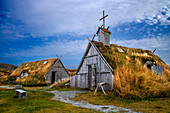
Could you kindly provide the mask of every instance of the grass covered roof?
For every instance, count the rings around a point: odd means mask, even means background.
[[[139,99],[151,97],[163,97],[170,96],[170,66],[168,65],[164,62],[156,55],[151,52],[152,51],[142,49],[130,48],[119,46],[115,44],[111,44],[110,46],[105,46],[100,42],[96,42],[94,41],[92,42],[97,48],[107,61],[114,71],[113,72],[114,76],[113,85],[114,89],[114,93],[122,98],[131,99]],[[158,65],[164,66],[164,75],[166,76],[158,76],[154,73],[152,73],[150,69],[149,69],[143,66],[146,62],[147,61],[154,61]]]
[[[57,60],[57,58],[50,58],[52,59],[47,59],[43,60],[30,62],[26,62],[22,64],[12,73],[11,74],[10,76],[20,76],[20,75],[23,70],[27,70],[30,77],[31,76],[38,75],[42,76],[46,74],[53,65]]]
[[[149,50],[136,48],[130,48],[121,46],[114,44],[110,44],[110,46],[104,46],[102,42],[100,42],[92,41],[93,45],[94,43],[95,45],[102,54],[112,68],[115,69],[119,66],[126,63],[127,64],[136,66],[134,65],[137,63],[143,65],[147,62],[145,61],[155,61],[157,65],[160,65],[165,67],[164,70],[166,75],[170,76],[169,73],[170,75],[170,66],[168,65],[163,61],[156,55]],[[117,48],[117,47],[122,49],[125,52],[119,52]]]

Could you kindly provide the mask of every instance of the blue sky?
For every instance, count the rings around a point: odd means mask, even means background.
[[[77,68],[88,44],[87,37],[92,38],[94,34],[102,23],[102,22],[98,20],[102,17],[102,11],[105,10],[105,13],[109,15],[106,19],[106,26],[110,26],[109,30],[112,32],[111,37],[111,43],[118,44],[118,45],[136,48],[148,49],[152,51],[156,48],[157,49],[155,53],[157,55],[164,61],[168,64],[170,64],[170,1],[168,0],[99,0],[0,0],[0,62],[5,63],[19,65],[23,62],[39,60],[56,57],[56,53],[60,56],[62,55],[61,59],[67,68]],[[97,40],[97,37],[94,39]]]

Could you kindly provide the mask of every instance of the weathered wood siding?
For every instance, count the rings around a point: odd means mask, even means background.
[[[113,76],[111,71],[105,64],[98,54],[93,46],[90,46],[90,48],[88,52],[83,60],[83,62],[79,70],[75,76],[71,78],[71,82],[70,82],[71,87],[75,87],[86,88],[92,89],[92,90],[96,88],[97,83],[105,82],[108,84],[104,85],[104,87],[105,90],[112,90],[113,86]]]
[[[159,75],[164,75],[164,66],[151,66],[151,71],[154,72]]]
[[[55,80],[56,82],[60,80],[61,82],[64,78],[65,79],[69,78],[69,75],[65,70],[63,66],[60,61],[57,61],[51,68],[48,72],[45,77],[45,81],[49,81],[47,82],[51,83],[52,76],[52,72],[55,72]]]
[[[106,32],[104,32],[104,31],[100,29],[98,33],[98,41],[101,42],[105,45],[110,45],[110,34]]]

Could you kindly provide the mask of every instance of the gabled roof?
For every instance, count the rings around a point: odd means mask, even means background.
[[[58,62],[60,62],[62,66],[68,75],[70,75],[66,68],[65,67],[60,59],[57,59],[57,60],[54,64]],[[50,70],[50,69],[43,75],[47,76],[46,75]]]
[[[165,65],[165,63],[156,55],[151,52],[152,51],[136,48],[131,48],[119,46],[115,44],[111,44],[110,46],[106,46],[101,42],[92,41],[91,43],[90,41],[87,47],[83,57],[77,70],[76,74],[77,74],[82,64],[84,59],[88,52],[91,46],[93,46],[100,57],[104,62],[112,71],[113,72],[114,68],[115,70],[117,66],[122,64],[125,63],[129,62],[133,64],[135,64],[137,62],[142,64],[143,65],[144,65],[146,61],[154,61],[159,65]],[[125,52],[119,52],[117,49],[117,47],[122,49]]]
[[[98,26],[98,30],[96,34],[98,34],[99,30],[101,29],[101,30],[109,33],[110,34],[112,33],[107,29],[99,27]]]
[[[57,60],[57,58],[50,58],[52,59],[47,59],[43,60],[30,62],[26,62],[22,64],[12,73],[11,74],[10,76],[20,76],[20,75],[23,70],[27,70],[29,74],[29,76],[39,75],[43,75],[41,76],[45,75]],[[48,62],[44,64],[45,61],[46,61]]]
[[[84,59],[88,52],[91,46],[93,46],[93,47],[96,51],[105,64],[107,67],[111,69],[111,71],[113,71],[112,67],[111,67],[101,53],[93,42],[95,41],[92,42],[90,41],[87,47],[82,59],[78,67],[76,74],[77,74],[81,67],[83,63]]]

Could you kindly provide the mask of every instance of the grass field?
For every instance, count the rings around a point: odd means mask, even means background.
[[[88,113],[99,112],[97,111],[96,111],[84,108],[73,106],[73,105],[58,101],[51,100],[51,98],[55,95],[39,90],[46,89],[46,87],[24,87],[24,89],[26,89],[28,93],[28,98],[25,100],[20,100],[17,98],[13,98],[15,93],[15,91],[10,89],[0,89],[0,113],[9,113],[34,112],[38,112],[38,113],[42,112],[47,113],[45,112],[52,113],[80,113]],[[84,100],[92,104],[101,105],[112,105],[120,107],[129,108],[133,110],[133,111],[148,112],[157,112],[166,113],[170,112],[170,97],[162,98],[151,98],[143,100],[129,100],[123,99],[119,97],[114,96],[112,92],[107,92],[106,91],[107,95],[105,95],[101,92],[97,92],[95,96],[93,96],[94,92],[86,92],[88,93],[84,93],[80,94],[74,98],[72,99],[74,100],[81,101],[79,100]],[[52,90],[66,91],[75,90],[82,90],[84,89],[76,88],[55,88],[53,89],[49,89],[49,91]]]
[[[98,112],[96,111],[84,108],[77,107],[70,104],[65,103],[58,101],[54,101],[50,99],[55,95],[41,91],[35,90],[37,91],[31,90],[29,90],[27,91],[28,97],[26,100],[20,100],[17,98],[13,98],[15,93],[14,90],[8,90],[0,89],[0,112],[5,113],[22,113],[27,112],[50,113],[70,113],[70,112],[74,113],[78,113],[82,112],[85,113],[89,113]]]
[[[74,100],[81,101],[79,100],[84,100],[92,104],[101,105],[112,105],[120,107],[129,108],[133,110],[133,111],[155,113],[159,113],[161,112],[166,113],[170,112],[170,97],[162,98],[151,98],[143,100],[128,100],[122,99],[119,97],[115,97],[112,92],[107,92],[107,95],[105,95],[101,92],[97,92],[95,96],[93,96],[94,92],[86,92],[88,93],[83,93],[79,95],[72,99]]]

